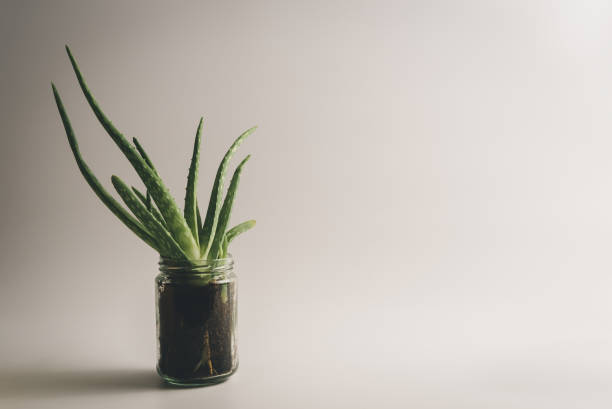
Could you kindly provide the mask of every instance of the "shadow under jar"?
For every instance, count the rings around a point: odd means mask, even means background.
[[[160,258],[160,273],[156,278],[156,313],[158,349],[157,371],[164,380],[172,384],[189,386],[206,385],[222,382],[234,373],[238,364],[235,330],[236,322],[236,282],[233,270],[233,260],[230,255],[228,258],[192,263]]]

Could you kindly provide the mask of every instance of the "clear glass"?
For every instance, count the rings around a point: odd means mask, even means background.
[[[224,381],[236,371],[238,364],[236,336],[236,281],[233,269],[233,260],[231,256],[223,259],[204,261],[197,264],[160,258],[160,273],[156,278],[156,311],[158,356],[157,371],[164,380],[172,384],[189,386],[206,385]]]

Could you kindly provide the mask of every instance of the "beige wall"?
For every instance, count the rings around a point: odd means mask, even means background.
[[[610,372],[612,201],[612,6],[606,1],[330,1],[296,2],[2,1],[0,8],[0,222],[0,273],[1,361],[11,365],[119,365],[153,367],[154,357],[153,281],[157,256],[126,229],[100,203],[77,172],[50,91],[51,80],[59,87],[88,162],[107,187],[112,173],[136,184],[138,178],[95,120],[79,90],[62,45],[69,42],[96,97],[116,125],[128,135],[141,138],[177,199],[182,201],[191,146],[199,115],[205,120],[199,201],[207,202],[214,171],[227,145],[242,131],[256,123],[260,129],[241,147],[238,156],[253,155],[244,172],[232,223],[255,217],[259,225],[233,245],[240,282],[241,377],[249,380],[264,363],[276,377],[257,386],[270,394],[281,381],[287,403],[304,382],[322,393],[302,402],[319,405],[336,381],[340,396],[349,396],[356,382],[380,385],[400,408],[415,392],[389,387],[400,380],[459,373],[503,389],[506,382],[521,390],[553,373],[552,389],[566,392],[595,371]],[[491,391],[493,407],[524,407]],[[361,396],[363,404],[376,402],[375,394]]]

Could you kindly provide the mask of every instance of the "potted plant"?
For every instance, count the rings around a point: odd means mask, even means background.
[[[256,221],[250,220],[228,229],[228,224],[241,172],[250,155],[244,158],[235,170],[223,200],[224,180],[230,160],[239,146],[256,128],[251,128],[239,136],[230,147],[218,167],[206,213],[202,221],[196,196],[196,189],[202,126],[202,118],[198,124],[187,181],[184,209],[180,211],[146,152],[135,137],[131,144],[105,115],[91,93],[69,48],[65,47],[84,96],[100,123],[131,164],[146,187],[144,192],[134,187],[128,187],[119,177],[112,175],[111,182],[127,209],[108,193],[87,165],[80,152],[76,137],[60,96],[54,84],[52,89],[71,150],[82,175],[100,200],[134,233],[160,255],[159,274],[156,278],[156,313],[158,350],[157,371],[165,381],[180,385],[202,385],[223,381],[235,372],[238,363],[235,336],[236,314],[236,281],[233,269],[233,260],[227,249],[234,238],[254,226]]]

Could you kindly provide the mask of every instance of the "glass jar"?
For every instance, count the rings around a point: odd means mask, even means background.
[[[233,270],[233,260],[230,255],[227,259],[204,260],[195,264],[188,262],[160,258],[160,273],[156,278],[156,314],[158,349],[157,371],[164,380],[172,384],[181,385],[205,385],[224,381],[236,371],[238,362],[235,331],[236,321],[236,282]]]

